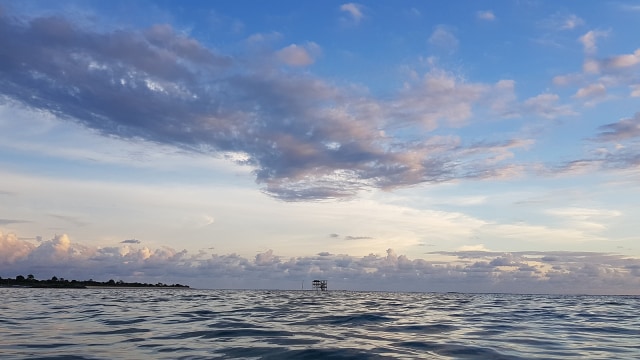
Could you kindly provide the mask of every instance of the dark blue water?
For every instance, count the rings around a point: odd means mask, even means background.
[[[640,297],[471,294],[434,294],[367,292],[239,291],[154,289],[48,289],[0,288],[0,359],[342,359],[572,359],[640,359]]]

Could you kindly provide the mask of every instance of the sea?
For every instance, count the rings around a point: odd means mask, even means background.
[[[144,289],[62,289],[0,288],[0,359],[640,359],[640,296],[582,296],[494,294],[315,291]]]

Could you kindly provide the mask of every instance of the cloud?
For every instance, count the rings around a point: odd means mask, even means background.
[[[484,11],[477,11],[476,13],[476,17],[481,20],[489,21],[493,21],[497,18],[496,17],[492,11],[488,10]]]
[[[563,21],[561,26],[560,27],[561,30],[572,30],[579,26],[583,25],[584,24],[584,20],[574,14],[569,14]]]
[[[140,240],[134,239],[128,239],[120,242],[120,243],[125,244],[140,244],[141,242]]]
[[[590,30],[578,39],[583,45],[584,51],[587,54],[595,54],[597,50],[597,45],[596,43],[598,38],[605,37],[609,35],[609,31]]]
[[[392,105],[394,111],[391,115],[399,121],[404,121],[418,122],[427,129],[434,129],[438,126],[438,122],[444,120],[450,126],[460,126],[472,116],[472,109],[475,104],[486,97],[491,91],[501,87],[504,83],[500,82],[494,87],[482,84],[467,83],[450,73],[436,69],[432,69],[414,82],[406,83],[403,91]]]
[[[558,75],[553,77],[552,81],[554,85],[561,86],[566,86],[581,82],[583,79],[583,74],[577,73],[572,73],[574,74]]]
[[[636,113],[633,117],[625,118],[615,122],[599,126],[598,132],[594,137],[586,139],[594,145],[583,158],[566,162],[548,171],[553,173],[574,174],[580,174],[591,173],[603,170],[613,170],[636,169],[640,164],[640,141],[640,113]]]
[[[582,88],[578,89],[573,96],[573,98],[586,100],[585,106],[592,106],[599,101],[604,100],[607,96],[607,89],[605,85],[601,83],[597,83],[595,84],[590,84]]]
[[[566,87],[573,86],[578,87],[572,98],[585,100],[585,105],[589,106],[594,104],[599,101],[616,98],[615,94],[619,92],[619,88],[624,87],[630,89],[629,94],[630,97],[636,97],[640,96],[640,92],[637,91],[637,78],[636,73],[640,66],[640,48],[630,53],[600,58],[587,54],[583,62],[582,71],[578,72],[554,76],[552,81],[554,85]],[[611,92],[612,96],[608,96]]]
[[[26,241],[20,240],[15,234],[11,233],[5,235],[0,232],[0,266],[4,267],[10,265],[27,257],[36,247],[36,246]],[[3,273],[9,270],[10,269],[3,269]]]
[[[420,10],[414,7],[411,7],[407,12],[409,16],[418,18],[422,16],[422,14]]]
[[[277,55],[281,61],[288,65],[293,66],[301,67],[306,66],[311,64],[315,62],[314,56],[320,52],[320,47],[316,44],[311,42],[306,45],[306,47],[299,46],[295,44],[292,44],[278,51]]]
[[[640,49],[636,49],[634,53],[630,54],[626,54],[612,57],[605,60],[604,61],[605,68],[614,69],[619,69],[632,67],[636,65],[640,64]]]
[[[621,10],[626,11],[640,11],[640,5],[636,5],[620,3],[618,6]]]
[[[276,265],[281,262],[279,257],[274,255],[273,250],[270,249],[266,251],[267,252],[256,254],[254,263],[259,266],[270,266]]]
[[[456,152],[462,154],[465,146],[454,138],[426,137],[420,142],[402,140],[392,135],[398,127],[422,126],[427,132],[443,125],[461,127],[472,115],[473,106],[481,102],[494,103],[493,92],[510,95],[513,88],[504,89],[504,80],[494,85],[464,82],[434,66],[428,73],[409,82],[390,99],[378,100],[351,88],[339,88],[307,73],[283,71],[275,64],[229,56],[208,49],[196,40],[177,33],[170,25],[156,25],[142,31],[122,30],[102,33],[89,30],[61,17],[39,17],[20,22],[8,16],[0,16],[0,36],[7,56],[0,58],[0,91],[5,97],[30,109],[51,114],[56,118],[84,126],[104,136],[129,141],[144,141],[204,155],[238,154],[230,158],[238,164],[250,167],[265,193],[287,201],[348,198],[369,187],[389,189],[428,182],[439,182],[472,177],[480,171],[485,174],[497,173],[493,163],[486,169],[460,167]],[[274,56],[294,66],[308,64],[320,49],[314,42],[270,52]],[[57,217],[63,221],[80,221],[69,217]]]
[[[585,24],[584,20],[578,16],[574,14],[568,14],[559,12],[552,15],[546,19],[542,21],[540,25],[545,28],[555,31],[564,31],[573,30]]]
[[[355,23],[358,23],[364,18],[363,7],[361,4],[351,3],[345,3],[340,6],[340,10],[343,12],[347,12]]]
[[[452,52],[458,48],[459,41],[450,28],[444,25],[438,25],[434,30],[428,39],[429,44]]]
[[[617,122],[604,125],[599,127],[600,132],[594,140],[603,142],[620,141],[633,138],[640,137],[640,112],[635,114],[632,118],[622,119]]]
[[[640,49],[636,49],[633,53],[618,55],[602,59],[586,58],[583,64],[583,70],[585,73],[592,74],[604,73],[608,74],[617,75],[622,72],[632,70],[636,65],[640,64]],[[619,79],[615,79],[617,83],[630,80],[630,78],[626,75]]]
[[[372,237],[366,236],[345,236],[344,239],[347,240],[362,240],[373,239]]]
[[[622,214],[620,211],[612,210],[574,207],[567,207],[563,208],[556,208],[547,210],[547,213],[557,217],[563,221],[569,222],[572,228],[588,229],[597,230],[597,231],[606,229],[605,220],[621,216]]]
[[[573,111],[569,105],[561,105],[557,104],[561,98],[557,94],[549,93],[543,93],[528,99],[523,102],[522,111],[525,114],[534,114],[549,119],[553,119],[561,116],[576,115],[575,111]]]
[[[485,246],[484,244],[477,244],[475,245],[465,245],[458,248],[457,250],[462,252],[466,252],[473,251],[471,252],[480,251],[486,252],[484,251],[489,251]]]
[[[82,280],[91,278],[105,281],[111,278],[144,282],[177,282],[197,287],[214,288],[267,288],[298,289],[301,280],[319,278],[328,279],[330,288],[356,290],[500,292],[537,293],[638,294],[640,282],[636,269],[640,268],[640,260],[613,254],[589,252],[490,252],[479,246],[460,251],[428,253],[427,259],[412,259],[389,248],[381,254],[371,253],[362,257],[324,252],[312,256],[282,257],[269,250],[259,253],[252,259],[233,254],[226,255],[199,253],[195,255],[165,247],[153,249],[125,244],[120,247],[96,248],[72,242],[68,236],[62,235],[36,245],[18,239],[14,234],[0,234],[0,274],[33,274],[38,278],[60,277]]]
[[[605,86],[600,83],[595,84],[591,84],[585,87],[579,89],[574,95],[575,98],[587,98],[602,97],[606,95],[607,90]]]
[[[50,214],[49,216],[54,218],[74,225],[80,227],[88,225],[88,223],[84,221],[77,217],[73,216],[62,215],[54,214]]]
[[[270,54],[263,63],[255,64],[241,54],[231,57],[208,49],[195,40],[177,33],[169,25],[157,25],[141,31],[125,30],[101,33],[81,27],[64,18],[36,18],[26,22],[17,22],[5,16],[0,18],[0,34],[10,56],[0,59],[0,90],[10,101],[35,111],[53,114],[53,118],[81,125],[101,135],[126,141],[144,142],[206,156],[223,156],[250,169],[263,192],[284,201],[301,201],[349,198],[366,189],[377,188],[387,190],[424,183],[438,183],[462,179],[510,178],[522,173],[522,165],[513,163],[514,150],[531,145],[529,140],[520,139],[471,144],[454,135],[446,135],[446,130],[467,126],[478,110],[504,118],[538,116],[551,119],[574,114],[570,106],[560,104],[558,95],[545,93],[519,103],[515,95],[515,81],[502,79],[493,84],[470,82],[431,63],[427,73],[410,72],[409,78],[397,92],[383,99],[375,99],[365,90],[336,86],[306,72],[287,71],[272,60],[278,59],[292,66],[305,66],[320,53],[315,43],[297,44],[276,50],[262,49]],[[83,225],[82,219],[57,216],[61,220]],[[57,61],[43,61],[42,51]],[[428,134],[438,128],[445,136]],[[405,138],[407,133],[417,134],[415,138]]]
[[[26,220],[12,219],[0,219],[0,226],[2,226],[14,224],[28,223],[31,222]]]
[[[634,85],[630,85],[631,91],[630,96],[633,97],[640,97],[640,84],[636,84]]]

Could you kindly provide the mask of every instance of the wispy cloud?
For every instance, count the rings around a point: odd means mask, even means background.
[[[547,209],[547,213],[557,217],[562,221],[569,222],[572,228],[590,229],[597,230],[602,230],[606,229],[606,221],[612,218],[619,217],[622,213],[619,211],[613,210],[586,208],[571,207],[567,207],[563,208]]]
[[[597,39],[600,38],[606,37],[609,35],[609,31],[597,30],[590,30],[579,38],[579,42],[583,44],[584,52],[591,55],[595,54],[597,51]]]
[[[458,48],[459,42],[453,31],[450,27],[443,25],[437,25],[428,39],[429,44],[445,50],[453,52]]]
[[[0,219],[0,226],[15,224],[27,223],[31,222],[26,220],[12,219]]]
[[[373,239],[372,237],[368,236],[345,236],[345,240],[364,240]]]
[[[640,5],[627,3],[619,3],[618,5],[620,9],[621,9],[624,11],[636,11],[640,12]]]
[[[355,3],[345,3],[340,6],[340,10],[349,14],[353,22],[358,23],[364,18],[363,7],[363,5]]]
[[[493,21],[496,20],[496,17],[492,10],[486,10],[484,11],[480,11],[476,12],[476,17],[481,20],[489,21]]]
[[[622,119],[617,122],[604,125],[599,128],[601,132],[597,135],[596,140],[599,141],[619,141],[633,138],[640,137],[640,112],[637,113],[631,118]]]
[[[635,169],[640,163],[640,151],[638,139],[640,138],[640,112],[629,118],[625,118],[615,122],[599,126],[597,134],[591,138],[585,139],[593,145],[587,151],[583,158],[569,161],[549,169],[551,173],[574,174],[592,173],[601,170],[614,170]]]
[[[582,26],[585,25],[585,21],[576,14],[569,14],[561,12],[557,12],[543,20],[539,23],[540,27],[553,31],[566,31],[573,30]]]
[[[560,26],[560,29],[565,30],[572,30],[579,26],[584,25],[584,20],[574,14],[571,14],[564,18]]]
[[[522,112],[528,114],[535,114],[549,119],[553,119],[560,116],[569,116],[578,114],[569,105],[559,104],[560,99],[559,95],[551,93],[543,93],[530,98],[523,102]]]
[[[59,220],[61,220],[67,223],[69,223],[79,227],[86,226],[87,222],[75,216],[62,215],[56,214],[50,214],[49,216]]]

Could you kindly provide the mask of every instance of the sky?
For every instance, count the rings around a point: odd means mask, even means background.
[[[315,279],[327,279],[330,289],[363,290],[610,294],[640,294],[640,206],[640,6],[639,1],[378,1],[374,2],[226,1],[0,1],[0,277],[32,274],[37,278],[178,282],[200,288],[300,289]]]

